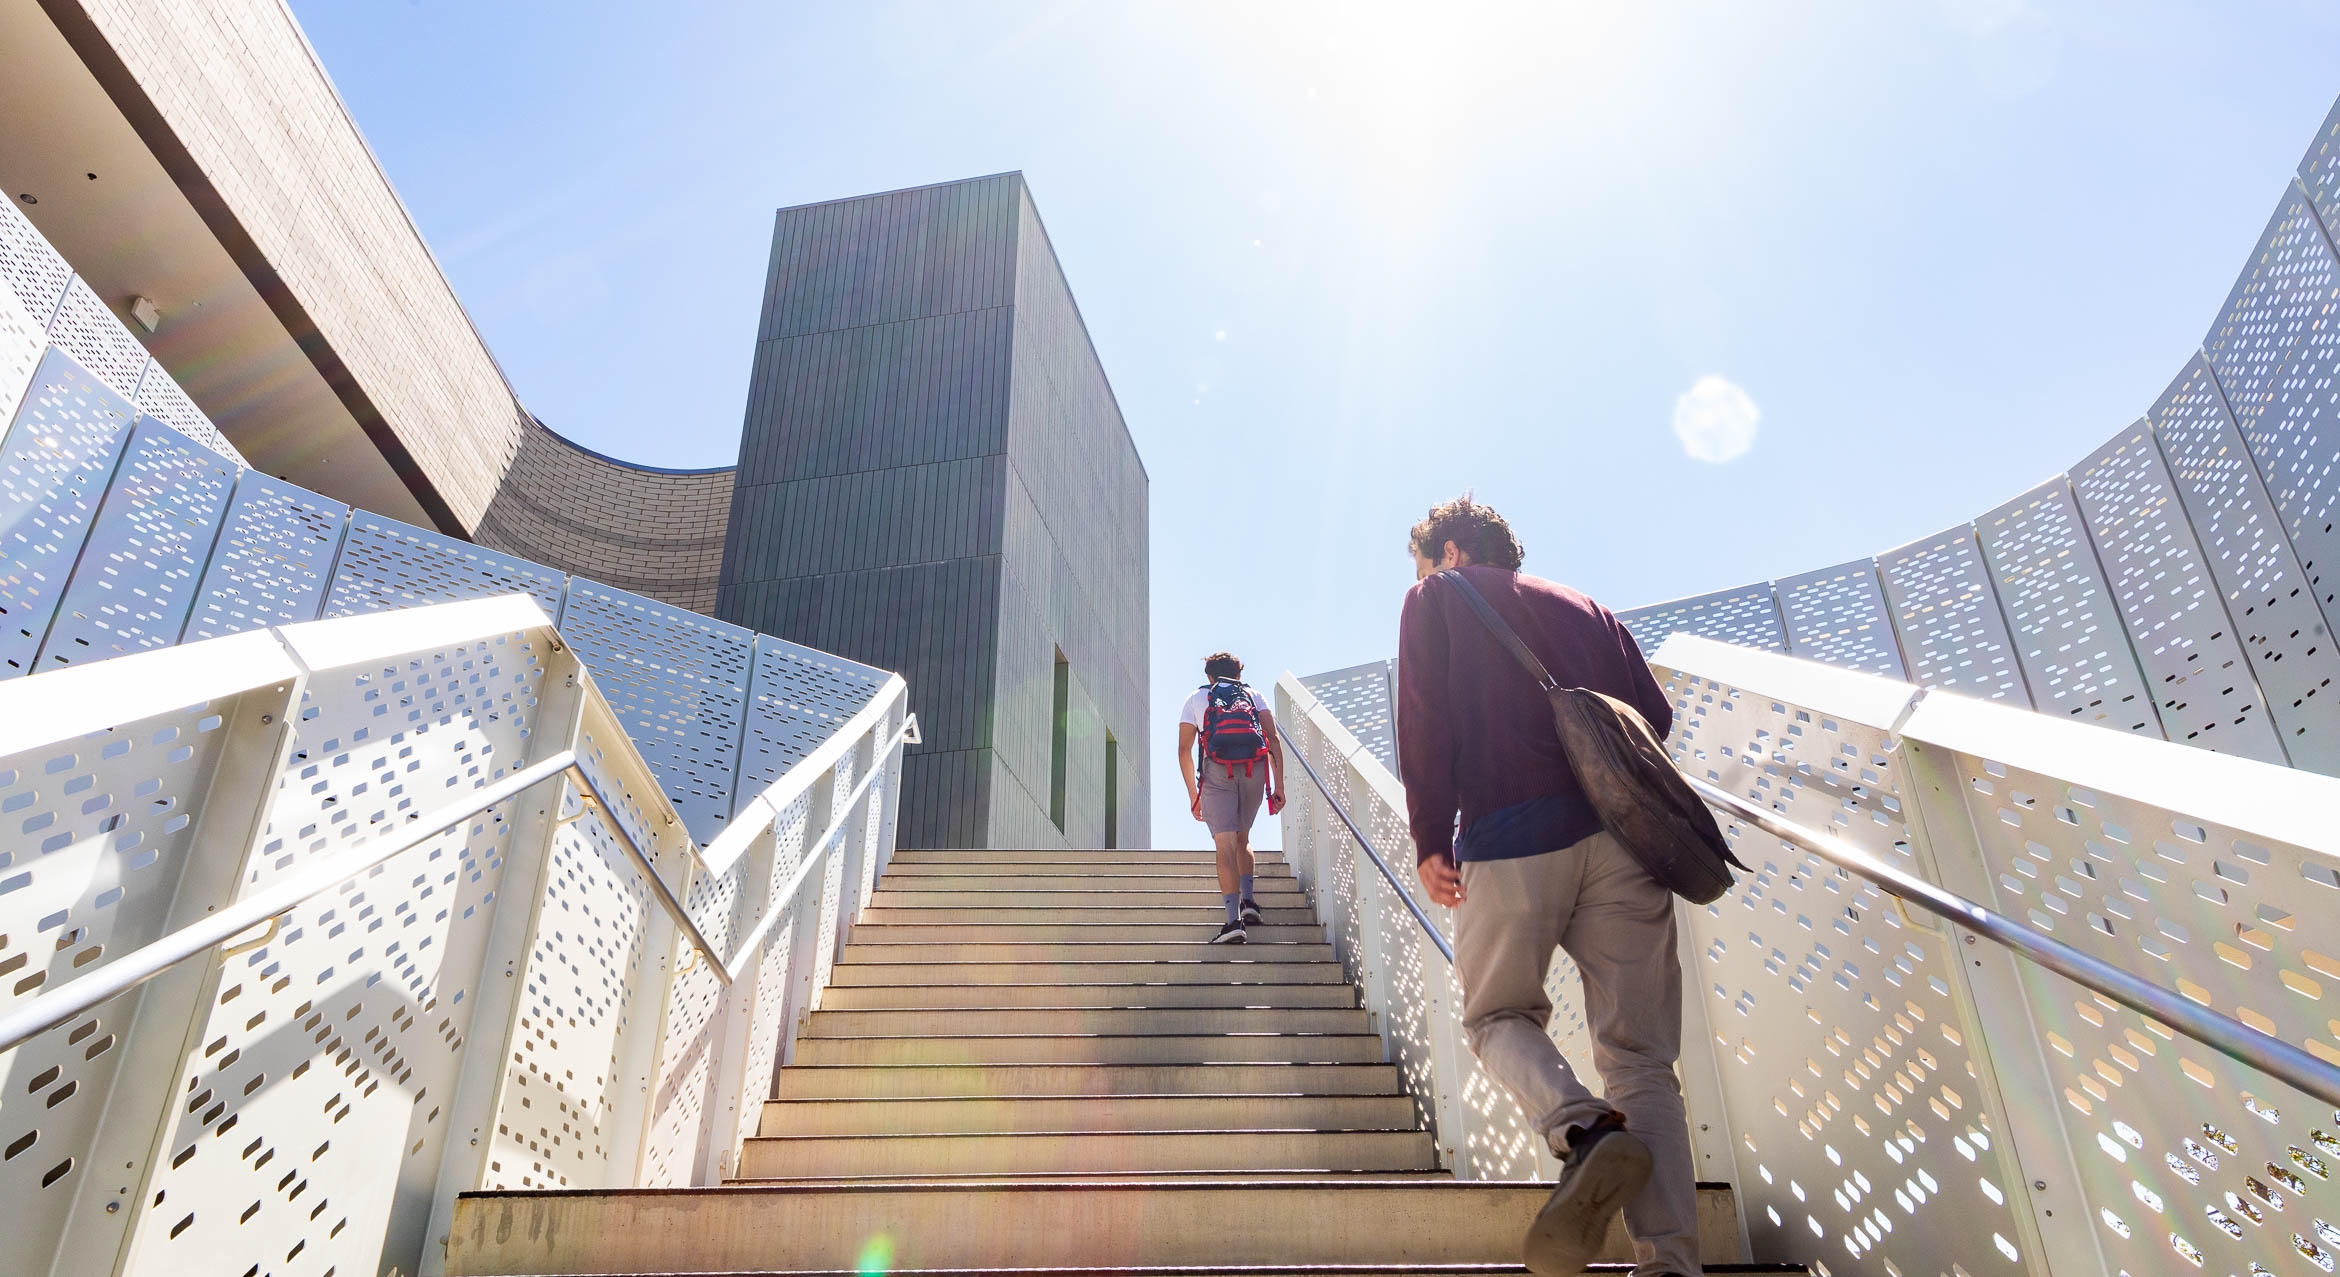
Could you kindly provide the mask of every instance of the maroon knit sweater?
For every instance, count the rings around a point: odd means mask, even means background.
[[[1457,810],[1466,829],[1481,816],[1537,797],[1582,793],[1557,736],[1549,702],[1512,654],[1500,645],[1449,583],[1432,578],[1416,584],[1404,598],[1398,659],[1396,726],[1399,761],[1418,858],[1452,853]],[[1638,710],[1661,741],[1671,729],[1671,708],[1629,632],[1609,611],[1574,589],[1515,571],[1475,565],[1460,569],[1499,615],[1511,625],[1562,685],[1584,687],[1613,697]]]

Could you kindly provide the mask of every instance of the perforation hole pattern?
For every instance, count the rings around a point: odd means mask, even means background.
[[[2169,739],[2280,765],[2287,761],[2233,626],[2148,424],[2141,422],[2099,449],[2071,472],[2071,483],[2144,672],[2156,695],[2159,716]]]
[[[1790,650],[1795,656],[1899,679],[1907,676],[1873,562],[1866,559],[1781,579],[1774,583],[1782,611]]]
[[[742,798],[761,792],[833,735],[874,696],[888,675],[883,671],[767,635],[755,637],[754,665],[738,767],[737,792]]]
[[[2278,205],[2202,346],[2238,420],[2254,421],[2272,400],[2276,374],[2294,347],[2319,319],[2326,316],[2339,282],[2330,247],[2304,193],[2294,185]]]
[[[1782,652],[1789,650],[1770,584],[1763,583],[1617,613],[1647,657],[1673,633],[1689,633],[1740,645]]]
[[[191,819],[203,802],[218,757],[223,706],[204,702],[61,745],[0,760],[0,917],[10,920],[0,940],[0,1011],[10,1010],[164,934],[196,831]],[[17,1047],[3,1072],[9,1091],[0,1101],[0,1193],[12,1205],[11,1244],[20,1254],[49,1255],[58,1244],[69,1203],[87,1180],[93,1146],[139,998],[119,998]]]
[[[2340,484],[2334,465],[2340,458],[2340,336],[2340,265],[2324,235],[2308,230],[2301,235],[2299,256],[2315,264],[2307,271],[2322,281],[2303,330],[2265,392],[2263,404],[2246,414],[2235,404],[2240,430],[2288,532],[2307,578],[2312,582],[2329,621],[2340,613]]]
[[[2234,422],[2206,365],[2197,357],[2165,394],[2150,416],[2190,520],[2202,540],[2208,560],[2291,763],[2328,774],[2340,774],[2340,737],[2331,703],[2340,666],[2321,613],[2252,466]]]
[[[138,424],[103,502],[41,651],[41,665],[51,668],[176,644],[194,603],[201,576],[236,478],[235,465],[209,449],[198,447],[161,422],[147,417]]]
[[[657,773],[669,799],[696,838],[707,842],[728,822],[755,644],[753,631],[575,577],[570,581],[560,617],[562,633],[573,645],[639,751]]]
[[[322,615],[337,617],[437,603],[520,593],[532,594],[549,617],[557,617],[565,576],[546,567],[361,511],[354,513]]]
[[[76,277],[68,286],[50,324],[50,339],[56,346],[71,355],[103,383],[126,400],[134,400],[150,360],[146,350],[84,281]]]
[[[1300,679],[1302,686],[1394,776],[1397,769],[1393,729],[1394,661],[1382,661],[1363,666]]]
[[[44,326],[30,314],[12,290],[0,286],[0,422],[12,421],[47,347]],[[0,273],[4,273],[6,251],[4,234],[0,234]]]
[[[2309,193],[2327,231],[2340,224],[2340,101],[2336,104],[2309,146],[2298,169],[2302,183]]]
[[[1434,992],[1451,1014],[1458,1014],[1460,993],[1444,960],[1424,971],[1418,923],[1364,858],[1310,782],[1292,787],[1290,814],[1309,831],[1304,849],[1290,852],[1332,934],[1336,950],[1352,978],[1373,989],[1368,970],[1378,971],[1391,999],[1379,1024],[1424,1126],[1436,1127],[1437,1076],[1429,1027],[1430,1000]],[[1474,1178],[1525,1179],[1554,1170],[1548,1152],[1539,1160],[1539,1141],[1515,1099],[1458,1043],[1459,1077],[1446,1079],[1465,1115],[1466,1130],[1459,1141],[1453,1131],[1440,1132],[1441,1143],[1454,1148]],[[1306,715],[1293,714],[1283,726],[1290,747],[1304,752],[1338,803],[1362,822],[1382,854],[1410,860],[1412,845],[1403,814],[1386,804]],[[1579,1046],[1583,1019],[1572,972],[1555,965],[1555,1030],[1572,1049]],[[1451,940],[1450,912],[1430,905],[1429,910]],[[1371,874],[1371,905],[1358,893],[1365,874]]]
[[[221,455],[241,469],[250,465],[175,381],[157,365],[139,384],[135,405],[139,413],[162,421],[197,445]]]
[[[44,357],[0,451],[0,678],[25,673],[31,668],[127,439],[132,417],[129,403],[82,370],[71,358],[53,349]]]
[[[25,311],[45,330],[73,274],[72,270],[11,199],[0,199],[0,284],[4,284]]]
[[[1997,596],[1970,525],[1962,525],[1878,557],[1877,564],[1913,680],[1926,686],[1949,688],[1982,698],[2003,700],[2028,707],[2032,703]]]
[[[1725,828],[1738,856],[1754,870],[1714,905],[1687,910],[1696,960],[1684,980],[1702,998],[1731,1131],[1751,1244],[1757,1259],[1817,1261],[1857,1273],[2026,1274],[2008,1190],[2015,1173],[1988,1081],[1966,1044],[1973,1040],[1971,1004],[1957,956],[1941,935],[1910,926],[1876,888],[1780,840],[1730,821]],[[1669,747],[1680,768],[1799,823],[1827,831],[1903,869],[1930,877],[1903,824],[1900,763],[1880,729],[1827,716],[1677,671],[1657,671],[1676,711]]]
[[[258,471],[247,471],[239,478],[184,634],[185,642],[218,637],[258,628],[317,619],[348,516],[348,507]]]
[[[2340,875],[2331,859],[2292,845],[2262,841],[2158,807],[1964,754],[1953,756],[1991,876],[1996,910],[2201,1004],[2340,1064]],[[2135,1273],[2191,1271],[2188,1249],[2204,1257],[2208,1272],[2311,1273],[2315,1255],[2340,1256],[2340,1190],[2330,1180],[2340,1163],[2340,1114],[2032,964],[2020,964],[2070,1147],[2084,1181],[2091,1220],[2108,1260]]]
[[[149,1264],[202,1269],[216,1255],[297,1252],[296,1272],[415,1270],[472,1011],[509,843],[509,810],[497,807],[292,910],[270,942],[222,961],[175,1081],[176,1105],[131,1245]],[[517,634],[464,643],[362,668],[312,675],[299,704],[276,809],[242,875],[240,896],[259,891],[328,859],[343,858],[522,766],[544,672],[534,642]]]
[[[2076,721],[2160,737],[2159,719],[2066,481],[2058,478],[1983,516],[1975,526],[2018,645],[2019,655],[2038,709]]]

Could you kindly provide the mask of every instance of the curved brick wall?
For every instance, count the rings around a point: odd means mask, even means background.
[[[563,568],[597,581],[704,613],[713,613],[735,472],[732,467],[675,472],[627,464],[577,446],[536,421],[524,425],[518,451],[491,499],[475,535],[479,543]]]

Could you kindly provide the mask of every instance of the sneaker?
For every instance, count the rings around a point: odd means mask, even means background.
[[[1247,934],[1244,924],[1240,921],[1230,921],[1224,925],[1221,931],[1209,943],[1214,944],[1242,944],[1247,942]]]
[[[1549,1277],[1579,1277],[1602,1248],[1613,1220],[1625,1202],[1640,1190],[1651,1175],[1652,1157],[1647,1145],[1626,1131],[1622,1117],[1614,1115],[1573,1132],[1557,1187],[1532,1224],[1523,1243],[1523,1261],[1532,1272]]]
[[[1240,921],[1246,926],[1263,924],[1263,916],[1260,908],[1254,900],[1247,898],[1240,900],[1239,907]]]

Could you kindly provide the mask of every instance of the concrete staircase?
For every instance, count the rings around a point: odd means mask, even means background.
[[[713,1189],[471,1194],[460,1201],[448,1256],[450,1273],[501,1274],[992,1271],[1397,1273],[1518,1271],[1519,1240],[1550,1185],[1456,1181],[1437,1169],[1437,1151],[1287,864],[1263,854],[1256,895],[1266,917],[1245,946],[1207,944],[1224,917],[1207,852],[904,851],[896,856],[779,1078],[733,1184]],[[1744,1267],[1730,1189],[1704,1185],[1700,1201],[1709,1271],[1783,1271]],[[1612,1260],[1630,1259],[1621,1227],[1612,1237]]]

